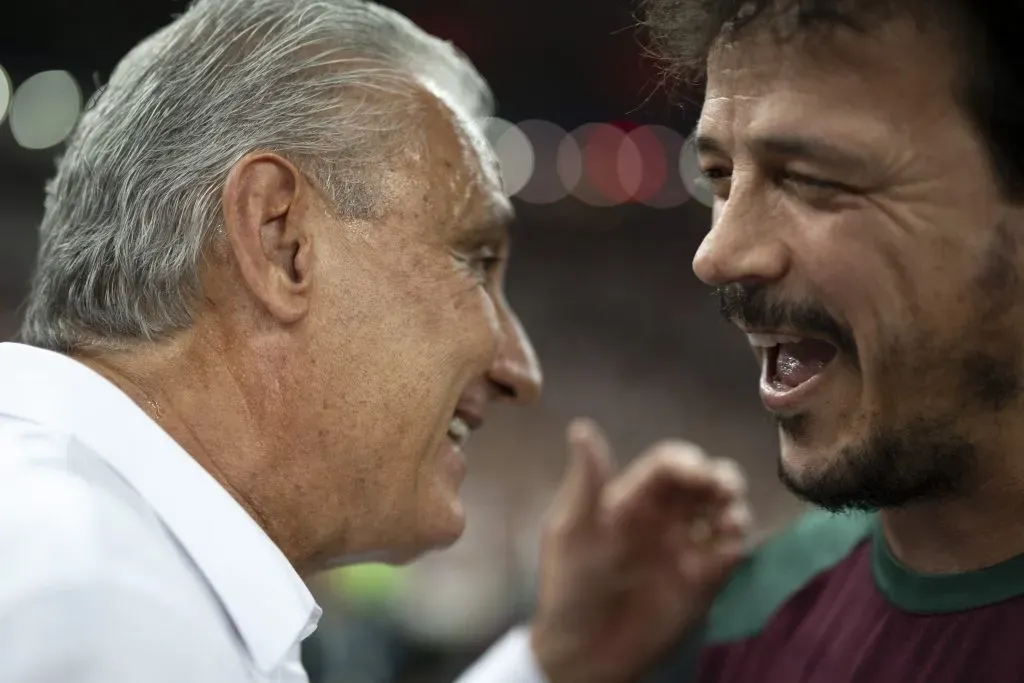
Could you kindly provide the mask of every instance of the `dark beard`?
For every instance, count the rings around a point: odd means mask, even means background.
[[[960,409],[944,418],[922,417],[900,428],[877,428],[859,445],[845,448],[829,469],[800,476],[787,471],[780,458],[779,476],[784,485],[799,498],[830,511],[874,510],[901,507],[918,502],[943,500],[969,488],[976,478],[978,457],[975,446],[957,428],[966,414],[998,414],[1017,403],[1021,398],[1020,361],[1017,351],[1001,355],[975,350],[966,353],[956,362],[960,395],[965,397]],[[809,414],[776,417],[780,430],[796,441],[806,438],[813,428],[813,416]],[[889,357],[900,357],[894,351]]]
[[[954,432],[951,422],[928,422],[922,421],[900,430],[879,430],[858,446],[845,448],[833,465],[826,470],[799,477],[788,471],[780,458],[779,476],[784,485],[798,498],[831,512],[866,511],[901,507],[918,502],[942,500],[954,496],[974,479],[977,458],[974,445]],[[788,428],[784,421],[779,425],[785,432]],[[791,425],[799,428],[807,425]]]
[[[978,481],[979,457],[975,443],[967,436],[965,421],[971,418],[997,418],[1024,403],[1024,353],[1018,332],[1024,281],[1018,267],[1022,247],[1019,236],[1007,222],[996,226],[975,279],[976,317],[962,327],[963,335],[945,348],[933,346],[924,331],[912,342],[893,342],[876,367],[877,378],[887,378],[892,392],[884,395],[879,417],[898,414],[895,404],[911,386],[923,397],[949,392],[952,400],[942,412],[921,415],[891,427],[875,427],[860,444],[843,449],[826,468],[799,473],[788,471],[780,459],[779,476],[788,489],[801,499],[831,511],[875,510],[949,498],[970,489]],[[767,284],[734,283],[717,289],[722,314],[735,323],[756,327],[790,329],[816,333],[833,343],[858,372],[857,349],[852,330],[814,300],[784,302],[774,298]],[[814,414],[810,413],[776,417],[781,431],[797,442],[805,441],[814,431]],[[918,397],[908,392],[903,398],[913,400]],[[936,378],[949,380],[938,384]]]

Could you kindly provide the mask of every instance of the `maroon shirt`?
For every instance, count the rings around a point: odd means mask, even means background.
[[[677,662],[660,671],[656,681],[724,683],[1024,683],[1024,555],[974,573],[936,576],[917,575],[900,565],[889,553],[874,515],[836,516],[813,512],[775,540],[766,544],[742,567],[716,603],[702,637],[702,649],[689,663]]]

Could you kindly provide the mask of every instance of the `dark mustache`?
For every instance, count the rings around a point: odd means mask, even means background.
[[[786,303],[770,300],[767,285],[734,283],[714,289],[720,301],[720,311],[724,317],[732,322],[749,328],[778,329],[787,329],[823,337],[856,362],[857,350],[852,331],[838,322],[823,308],[809,301]]]

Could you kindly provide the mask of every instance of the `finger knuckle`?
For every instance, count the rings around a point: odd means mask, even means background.
[[[658,465],[678,465],[699,466],[707,461],[707,456],[701,448],[692,443],[676,440],[667,440],[657,443],[651,450],[651,457]]]
[[[742,468],[739,463],[732,459],[724,458],[714,460],[713,466],[717,476],[727,486],[745,491],[746,483],[746,476]]]

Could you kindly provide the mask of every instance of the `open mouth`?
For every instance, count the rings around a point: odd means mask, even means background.
[[[748,340],[757,350],[762,360],[762,397],[767,401],[770,397],[777,404],[784,398],[795,394],[799,390],[809,389],[835,359],[838,353],[838,347],[826,340],[789,334],[757,333],[748,333]]]

